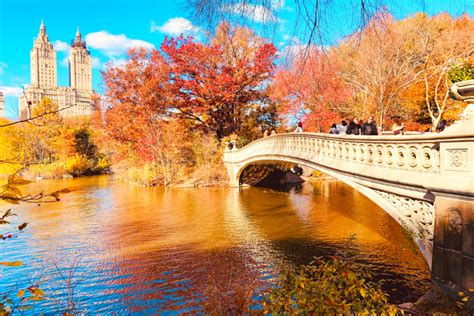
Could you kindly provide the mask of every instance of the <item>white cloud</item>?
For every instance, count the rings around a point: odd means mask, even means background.
[[[239,3],[232,5],[225,6],[222,11],[228,12],[245,17],[253,21],[261,23],[272,23],[280,21],[274,14],[270,8],[259,5],[250,4],[243,2],[244,3]],[[277,1],[272,2],[272,7]]]
[[[117,35],[111,34],[106,31],[100,31],[96,32],[87,34],[85,39],[87,44],[89,47],[99,51],[105,55],[109,57],[119,56],[127,52],[128,49],[141,47],[149,50],[154,49],[154,45],[148,42],[141,40],[128,38],[125,34],[121,34]]]
[[[306,53],[308,53],[308,49],[311,50],[315,48],[311,46],[309,48],[307,44],[301,42],[301,40],[297,37],[287,38],[286,42],[290,44],[285,46],[279,51],[278,55],[282,58],[287,59],[285,60],[290,61],[297,57],[298,57]]]
[[[285,0],[272,0],[271,4],[272,8],[272,9],[277,10],[281,9],[281,8],[285,7]]]
[[[163,25],[159,26],[153,21],[151,22],[150,31],[153,32],[157,31],[166,34],[173,36],[178,36],[182,34],[196,33],[200,31],[199,27],[194,26],[191,21],[181,17],[175,17],[167,20]]]
[[[283,48],[280,52],[279,55],[283,57],[291,59],[301,55],[306,51],[307,47],[306,45],[300,44],[295,44],[291,45],[288,45]]]
[[[5,67],[6,69],[8,65],[6,63],[2,62],[0,62],[0,75],[4,74],[5,72]]]
[[[92,68],[98,69],[102,69],[100,68],[102,67],[100,59],[96,57],[92,57]]]
[[[331,48],[328,46],[318,46],[312,44],[308,46],[308,44],[302,42],[298,37],[294,37],[289,40],[285,43],[290,43],[285,46],[278,52],[278,56],[282,59],[288,62],[292,61],[296,58],[304,57],[315,52],[323,52]]]
[[[65,56],[65,57],[61,59],[60,64],[61,65],[65,67],[68,67],[69,65],[69,63],[68,56]]]
[[[69,45],[65,42],[58,40],[56,40],[53,44],[55,50],[61,52],[69,52],[70,50],[70,45]]]
[[[3,92],[4,96],[9,97],[19,97],[22,93],[22,88],[17,87],[5,86],[0,86],[0,91]]]

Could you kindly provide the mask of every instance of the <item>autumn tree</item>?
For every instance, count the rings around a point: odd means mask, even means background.
[[[58,106],[50,100],[45,98],[33,109],[32,116],[38,118],[20,127],[12,126],[6,128],[12,135],[8,142],[16,154],[15,160],[21,164],[39,164],[48,163],[54,160],[55,151],[60,144],[59,137],[61,128],[62,120],[58,112]],[[42,116],[42,113],[51,113],[51,114]]]
[[[412,27],[406,30],[415,37],[415,41],[421,51],[419,54],[423,61],[422,70],[423,73],[421,82],[412,86],[418,93],[415,94],[413,99],[418,99],[421,95],[423,99],[421,103],[426,111],[430,120],[431,126],[431,130],[434,130],[442,118],[452,120],[456,118],[463,106],[462,102],[452,100],[449,96],[449,90],[452,83],[449,81],[449,70],[459,64],[470,59],[474,59],[474,40],[471,35],[474,30],[474,20],[466,15],[459,18],[453,18],[447,14],[441,14],[436,16],[430,17],[424,14],[418,14],[412,18],[404,21],[404,23]]]
[[[196,42],[192,37],[165,38],[160,50],[147,51],[142,49],[129,50],[127,64],[118,66],[110,63],[103,75],[106,88],[104,107],[95,114],[96,127],[103,132],[102,147],[113,153],[115,162],[124,162],[124,172],[131,171],[126,166],[133,166],[145,174],[148,182],[170,184],[183,177],[183,173],[191,173],[198,163],[196,148],[200,141],[210,135],[217,140],[234,133],[252,141],[261,131],[257,130],[268,124],[274,124],[275,111],[268,97],[267,85],[273,74],[276,48],[247,29],[231,27],[227,24],[223,24],[217,29],[216,36],[205,43]],[[207,141],[205,146],[218,146],[212,142]],[[217,154],[218,150],[208,151]]]
[[[265,103],[267,99],[266,85],[272,77],[275,66],[274,61],[276,53],[276,49],[274,45],[264,41],[249,30],[231,27],[227,24],[221,24],[216,32],[216,37],[207,44],[195,42],[191,37],[166,38],[161,47],[171,68],[170,92],[171,98],[171,103],[176,111],[177,116],[183,119],[193,121],[196,126],[206,131],[216,135],[218,139],[234,133],[238,134],[242,132],[243,124],[251,112],[253,105]]]
[[[0,129],[0,139],[4,140],[2,144],[4,151],[0,156],[0,165],[1,169],[14,173],[21,171],[22,173],[32,177],[60,177],[66,174],[77,175],[106,172],[108,167],[108,159],[96,148],[92,137],[86,139],[85,134],[90,136],[94,134],[91,128],[90,119],[86,117],[62,118],[60,114],[61,111],[55,103],[45,97],[32,111],[32,118],[23,121],[5,123]],[[86,154],[77,143],[87,141],[89,147],[97,150],[89,150]]]
[[[338,50],[342,68],[342,73],[345,80],[350,86],[352,90],[353,100],[355,106],[354,111],[356,115],[366,117],[370,114],[375,114],[379,125],[383,124],[386,116],[405,116],[400,101],[400,95],[409,87],[418,81],[422,72],[421,68],[423,61],[413,48],[416,44],[412,42],[412,37],[403,27],[403,21],[396,21],[386,13],[382,12],[383,18],[375,17],[371,23],[372,27],[365,28],[360,35],[355,34],[341,44]]]
[[[21,156],[16,150],[13,140],[18,137],[15,126],[9,126],[0,128],[0,142],[2,150],[0,150],[0,174],[11,174],[15,172],[22,167],[21,162]],[[0,124],[7,124],[10,122],[4,118],[0,118]]]
[[[340,114],[347,106],[349,99],[349,92],[343,81],[339,78],[337,65],[335,64],[332,56],[321,51],[313,47],[307,58],[300,57],[295,59],[293,63],[289,68],[279,70],[276,75],[272,89],[272,96],[278,104],[278,111],[281,116],[288,121],[294,123],[298,120],[304,120],[305,124],[305,130],[321,132],[326,132],[332,124],[340,121]]]
[[[98,125],[103,131],[108,140],[114,141],[108,147],[115,152],[114,158],[117,163],[122,160],[135,159],[135,163],[147,162],[157,166],[161,166],[164,174],[165,182],[171,181],[171,176],[166,172],[170,169],[165,167],[172,158],[168,157],[173,151],[169,151],[167,146],[177,141],[170,143],[168,126],[170,126],[171,112],[169,90],[170,67],[160,52],[156,50],[148,51],[141,49],[129,51],[127,63],[123,66],[115,66],[110,63],[103,75],[107,89],[106,93],[107,101]]]
[[[382,19],[375,18],[371,23],[374,27],[369,27],[345,40],[336,50],[340,62],[342,75],[352,90],[353,111],[356,115],[365,117],[371,113],[377,113],[379,124],[392,117],[399,116],[412,125],[417,122],[428,123],[434,128],[442,118],[454,120],[462,107],[461,103],[449,99],[449,88],[451,84],[447,75],[452,66],[472,58],[474,43],[472,37],[473,19],[466,15],[455,19],[448,14],[441,14],[430,17],[425,14],[419,13],[411,17],[398,21],[386,13],[380,13],[386,16]]]

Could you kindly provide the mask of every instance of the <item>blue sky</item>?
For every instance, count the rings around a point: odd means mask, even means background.
[[[198,39],[204,37],[202,28],[193,24],[188,11],[184,8],[182,0],[109,0],[105,1],[93,0],[70,1],[60,0],[0,0],[0,89],[5,95],[5,115],[14,119],[17,115],[18,97],[22,86],[30,83],[29,54],[34,40],[37,36],[41,20],[45,23],[50,41],[55,45],[57,52],[58,85],[68,86],[68,69],[67,64],[68,44],[74,37],[78,25],[93,57],[93,86],[98,91],[102,91],[100,71],[107,62],[122,63],[127,48],[137,46],[159,48],[164,36],[176,36],[183,32],[195,35]],[[398,0],[388,1],[390,10],[398,19],[422,10],[430,14],[446,11],[456,16],[466,11],[474,16],[474,0]],[[274,11],[280,22],[273,32],[264,33],[281,49],[295,44],[293,23],[296,10],[293,0],[275,0]],[[352,13],[346,7],[348,0],[336,0],[334,6],[340,12],[347,12],[337,17],[337,21],[323,31],[328,45],[332,44],[342,36],[351,32],[353,26],[351,22]],[[261,30],[265,23],[256,17],[252,25]]]

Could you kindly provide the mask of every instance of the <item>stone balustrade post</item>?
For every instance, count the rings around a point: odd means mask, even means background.
[[[232,149],[230,150],[235,151],[238,149],[237,146],[237,141],[235,140],[231,140],[230,142],[232,146]]]
[[[440,174],[445,180],[444,186],[449,189],[451,184],[463,178],[472,179],[467,184],[466,191],[471,191],[471,195],[456,196],[456,192],[449,193],[435,193],[435,224],[432,275],[432,279],[455,297],[459,291],[471,296],[469,304],[474,308],[474,294],[468,290],[474,288],[474,179],[474,143],[465,141],[461,138],[457,141],[440,143]],[[451,89],[451,97],[458,100],[467,102],[468,104],[459,121],[446,129],[442,134],[461,136],[474,134],[474,80],[455,83]]]

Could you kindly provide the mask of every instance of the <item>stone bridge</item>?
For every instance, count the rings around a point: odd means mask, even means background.
[[[241,184],[241,174],[247,167],[257,164],[291,163],[296,165],[305,166],[321,171],[355,188],[377,204],[401,225],[409,231],[425,258],[432,271],[433,279],[443,286],[455,291],[474,288],[474,122],[467,119],[452,126],[442,133],[432,133],[398,136],[391,135],[385,136],[331,135],[318,133],[282,134],[271,136],[257,140],[240,149],[235,146],[226,148],[223,159],[230,178],[230,185],[237,187]]]

